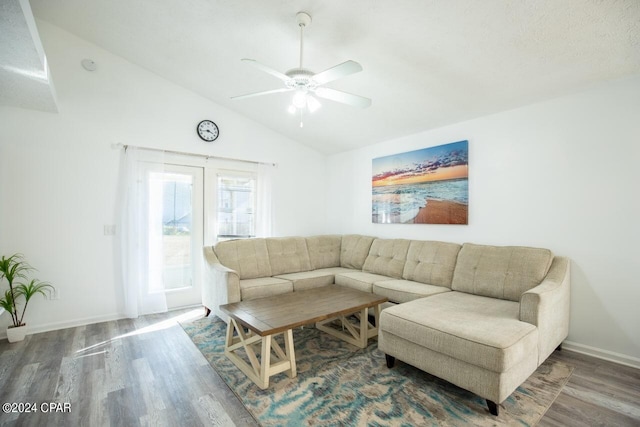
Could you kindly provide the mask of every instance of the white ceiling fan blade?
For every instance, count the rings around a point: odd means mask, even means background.
[[[286,88],[280,88],[282,89],[277,89],[273,90],[251,93],[243,95],[231,97],[231,99],[235,99],[235,100],[248,98],[252,97],[265,95],[275,93],[292,91],[294,89]]]
[[[315,94],[319,97],[337,102],[338,102],[361,108],[368,108],[371,104],[371,99],[337,90],[328,88],[321,87],[315,90]]]
[[[358,63],[354,61],[350,60],[314,75],[312,79],[319,85],[321,85],[338,79],[361,71],[363,70],[362,66]]]
[[[285,82],[289,81],[291,79],[287,75],[271,68],[252,59],[242,59],[241,61],[245,62],[281,80]]]

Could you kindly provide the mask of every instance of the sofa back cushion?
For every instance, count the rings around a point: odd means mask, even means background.
[[[406,260],[402,276],[404,279],[427,284],[451,288],[453,276],[457,258],[461,245],[453,243],[430,241],[418,241],[414,240],[410,242]]]
[[[465,243],[458,255],[452,285],[452,290],[513,301],[518,301],[524,292],[540,284],[545,277],[553,260],[553,255],[551,251],[546,249],[523,247],[498,247]]]
[[[341,245],[342,238],[338,235],[328,235],[324,236],[317,236],[307,237],[306,240],[308,251],[312,269],[316,269],[334,267],[340,267]]]
[[[363,266],[363,271],[371,273],[383,275],[394,278],[401,278],[405,264],[410,241],[403,239],[375,239],[372,244],[368,255]]]
[[[341,267],[350,268],[361,270],[367,257],[374,238],[369,236],[355,235],[342,235],[341,247],[340,264]]]
[[[257,238],[255,239],[249,239],[222,241],[215,245],[214,251],[221,264],[236,271],[241,279],[252,279],[262,277],[270,277],[272,273],[265,239]]]
[[[272,276],[283,274],[307,271],[311,270],[311,265],[305,237],[286,237],[284,238],[267,238],[266,241]]]

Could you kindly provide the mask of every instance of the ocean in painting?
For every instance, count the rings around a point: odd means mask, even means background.
[[[420,208],[425,207],[428,199],[446,200],[468,205],[468,178],[455,179],[409,184],[402,184],[373,187],[372,198],[372,219],[374,223],[404,223],[411,222],[417,215]]]

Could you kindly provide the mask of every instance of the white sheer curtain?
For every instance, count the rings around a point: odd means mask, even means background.
[[[127,317],[133,318],[146,314],[167,311],[166,299],[162,284],[162,209],[150,209],[150,206],[161,206],[162,194],[162,176],[164,169],[164,153],[145,150],[130,147],[122,152],[120,167],[120,202],[121,271],[124,297],[125,313]]]
[[[257,201],[256,236],[259,237],[270,237],[272,234],[272,224],[273,220],[272,215],[272,179],[275,167],[270,164],[259,163],[257,169]]]

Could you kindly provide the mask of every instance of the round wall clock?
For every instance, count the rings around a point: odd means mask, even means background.
[[[209,120],[202,120],[197,126],[197,132],[199,137],[203,140],[207,142],[211,142],[217,139],[219,135],[219,129],[217,125],[213,121]]]

